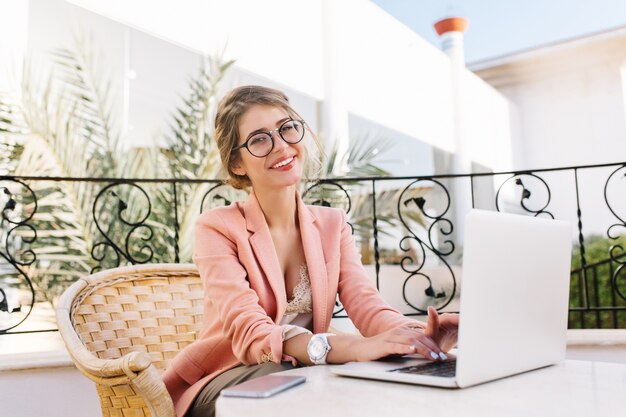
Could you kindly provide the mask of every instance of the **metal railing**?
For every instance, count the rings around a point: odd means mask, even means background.
[[[626,163],[577,166],[527,171],[405,177],[339,178],[307,181],[301,195],[308,204],[342,207],[346,212],[365,263],[379,289],[389,291],[388,276],[395,275],[395,291],[405,315],[425,315],[427,306],[433,305],[439,310],[454,311],[459,292],[458,269],[462,255],[454,211],[458,190],[469,186],[471,200],[467,206],[546,217],[574,219],[577,227],[577,267],[573,268],[570,303],[570,327],[626,327],[626,286],[623,282],[625,261],[618,231],[626,230],[625,218],[616,207],[623,192]],[[202,211],[245,198],[244,194],[216,180],[26,177],[0,176],[0,206],[2,210],[0,228],[0,334],[55,330],[51,305],[62,290],[80,276],[120,265],[159,262],[186,262],[190,260],[193,224]],[[606,240],[614,243],[599,262],[589,263],[582,220],[604,216]],[[594,213],[585,218],[580,202],[586,192],[598,194],[598,189],[581,189],[580,178],[589,175],[602,179],[604,200],[602,207],[609,215]],[[575,203],[563,206],[552,203],[553,196],[569,194]],[[338,303],[334,317],[346,317]]]

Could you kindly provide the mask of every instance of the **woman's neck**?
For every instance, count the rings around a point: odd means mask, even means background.
[[[268,225],[270,229],[280,229],[285,230],[297,226],[296,185],[288,187],[283,187],[275,189],[252,189],[265,216]]]

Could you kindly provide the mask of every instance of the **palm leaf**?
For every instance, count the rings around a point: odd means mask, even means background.
[[[216,144],[213,138],[214,120],[217,105],[218,87],[226,71],[233,65],[234,60],[224,61],[221,56],[215,57],[204,57],[198,76],[189,81],[188,94],[172,115],[171,132],[167,138],[168,148],[161,154],[168,159],[172,178],[193,179],[212,179],[219,178],[221,171],[221,162]],[[187,261],[191,260],[193,230],[201,209],[200,205],[204,195],[212,185],[208,184],[185,184],[179,183],[177,187],[180,227],[178,245],[180,249],[180,260]],[[171,198],[162,201],[170,207],[174,204]]]
[[[338,142],[334,143],[322,174],[328,179],[338,173],[337,177],[345,176],[352,177],[378,177],[389,176],[390,173],[376,165],[376,159],[380,157],[384,152],[391,148],[391,141],[380,139],[376,137],[359,137],[352,141],[354,145],[341,155],[338,154]]]
[[[65,177],[82,177],[113,176],[117,165],[114,157],[117,147],[118,135],[113,133],[110,91],[99,89],[90,58],[80,44],[76,51],[62,49],[55,52],[51,71],[46,71],[46,67],[27,62],[25,66],[20,102],[10,101],[3,96],[0,101],[3,118],[2,131],[11,133],[22,146],[17,165],[11,170],[14,175],[31,175]],[[65,287],[79,276],[88,273],[93,265],[91,250],[96,232],[90,209],[98,187],[86,182],[62,182],[36,181],[29,184],[38,199],[38,208],[29,223],[40,233],[30,247],[37,253],[37,261],[27,267],[28,274],[38,288],[38,297],[52,301]],[[28,239],[29,230],[19,230],[14,239]],[[34,210],[31,204],[23,204],[22,210]],[[7,138],[3,137],[2,143],[7,144]]]
[[[88,47],[82,40],[76,40],[76,47],[72,50],[61,48],[52,52],[52,60],[54,64],[54,74],[60,85],[59,96],[67,103],[68,107],[73,109],[74,121],[76,125],[76,134],[80,135],[82,140],[90,145],[90,155],[94,158],[98,158],[98,163],[90,165],[95,174],[102,176],[116,176],[111,174],[117,174],[120,141],[119,128],[113,123],[116,116],[115,107],[115,98],[112,92],[112,86],[110,82],[102,82],[103,76],[96,69],[101,68],[94,53],[89,53],[95,49]]]

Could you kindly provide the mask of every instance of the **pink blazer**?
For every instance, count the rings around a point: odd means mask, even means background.
[[[262,363],[269,357],[276,363],[293,359],[282,352],[282,326],[278,325],[285,311],[287,300],[284,280],[268,226],[255,194],[251,193],[246,202],[211,210],[202,214],[197,222],[194,259],[205,287],[204,318],[203,329],[195,342],[178,353],[163,376],[165,384],[174,402],[177,415],[182,417],[206,384],[219,374],[242,364],[250,365]],[[387,305],[367,277],[361,262],[344,212],[338,209],[305,205],[297,194],[298,217],[305,256],[311,283],[314,333],[327,332],[338,293],[347,313],[363,336],[371,336],[408,322],[415,323]]]

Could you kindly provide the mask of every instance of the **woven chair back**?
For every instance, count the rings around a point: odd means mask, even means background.
[[[102,359],[116,359],[131,351],[142,351],[147,353],[159,371],[163,372],[177,353],[186,346],[194,341],[200,329],[203,310],[203,286],[197,270],[191,265],[187,270],[176,268],[124,273],[114,272],[89,284],[74,298],[70,315],[75,330],[87,349]]]

